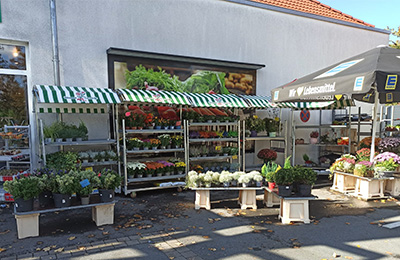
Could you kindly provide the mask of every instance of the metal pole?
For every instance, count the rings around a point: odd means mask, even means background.
[[[375,93],[374,91],[375,96],[374,100],[373,117],[372,133],[371,148],[370,161],[372,162],[374,158],[375,150],[375,144],[377,123],[379,122],[377,119],[377,114],[379,99],[379,94],[377,91],[377,87],[375,84]]]
[[[56,5],[55,0],[49,0],[50,8],[51,27],[52,39],[53,59],[54,79],[54,81],[55,85],[59,86],[60,84],[60,75],[59,56],[58,39],[57,26]]]

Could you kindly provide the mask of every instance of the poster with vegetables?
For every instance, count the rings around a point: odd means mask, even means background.
[[[239,73],[204,70],[197,70],[184,80],[181,80],[178,76],[169,74],[159,66],[158,69],[147,68],[142,65],[137,65],[133,71],[125,71],[126,87],[130,89],[155,90],[161,90],[181,92],[198,93],[223,94],[243,94],[250,95],[255,94],[255,89],[253,77],[252,75]]]

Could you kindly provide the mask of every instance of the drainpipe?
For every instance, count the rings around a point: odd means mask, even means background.
[[[49,0],[50,8],[51,27],[52,37],[53,60],[54,78],[54,84],[58,86],[60,85],[60,74],[59,57],[58,38],[57,27],[56,6],[55,0]]]

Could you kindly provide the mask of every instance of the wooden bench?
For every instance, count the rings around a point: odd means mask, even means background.
[[[257,209],[256,200],[256,190],[261,190],[264,188],[260,187],[212,187],[208,188],[190,188],[195,191],[195,209],[197,210],[201,208],[206,208],[204,209],[211,210],[210,195],[210,191],[217,190],[221,191],[238,190],[239,192],[238,202],[242,209],[252,208],[253,209]]]
[[[92,219],[96,224],[98,226],[110,224],[114,224],[114,209],[115,201],[112,202],[83,205],[73,206],[62,208],[56,208],[25,212],[17,212],[14,207],[14,213],[17,225],[18,237],[20,239],[28,237],[34,237],[39,236],[39,216],[41,213],[45,213],[61,211],[77,209],[92,207]]]
[[[266,203],[267,207],[271,207],[275,205],[280,205],[279,218],[283,224],[289,224],[293,221],[300,221],[308,224],[310,223],[309,214],[309,200],[312,200],[316,198],[315,196],[305,197],[283,197],[278,195],[276,190],[272,190],[267,187],[263,187],[265,188],[264,195],[264,203]]]

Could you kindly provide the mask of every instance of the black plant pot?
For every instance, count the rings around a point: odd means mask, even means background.
[[[101,200],[101,202],[110,202],[114,200],[114,190],[99,189],[100,196]]]
[[[278,185],[278,194],[283,197],[290,197],[292,195],[293,185]]]
[[[297,194],[300,196],[304,197],[311,196],[311,192],[312,186],[308,184],[299,184],[298,187]]]
[[[39,203],[40,207],[44,208],[51,207],[52,207],[54,202],[53,197],[53,196],[52,192],[48,191],[43,191],[43,192],[39,194]]]
[[[71,196],[69,195],[63,194],[59,194],[53,193],[54,203],[56,208],[58,208],[69,207],[71,204]]]
[[[23,212],[32,211],[33,209],[33,198],[26,200],[25,200],[22,198],[17,198],[19,199],[15,199],[15,203],[16,211],[19,212]]]

